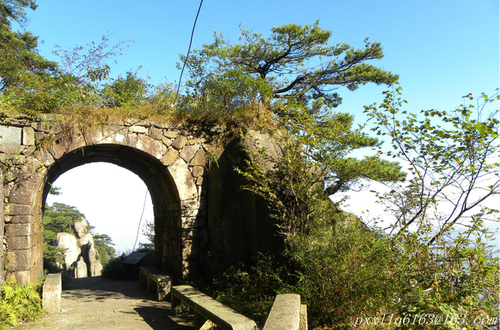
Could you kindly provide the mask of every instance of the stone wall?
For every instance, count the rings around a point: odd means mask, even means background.
[[[233,266],[239,266],[252,263],[252,257],[262,253],[269,253],[279,256],[283,248],[283,240],[276,232],[275,221],[270,217],[269,208],[265,200],[243,188],[248,183],[234,168],[244,169],[245,162],[249,157],[248,152],[256,152],[258,147],[264,147],[270,154],[277,155],[277,147],[269,136],[250,130],[245,137],[234,140],[227,145],[215,164],[210,167],[206,177],[207,181],[208,229],[210,240],[205,247],[207,251],[203,265],[203,272],[212,277],[220,277],[222,272]],[[264,168],[273,166],[270,164],[262,164]]]
[[[203,178],[208,152],[212,147],[209,136],[193,128],[187,129],[174,125],[154,123],[146,121],[128,120],[85,127],[80,127],[59,116],[48,115],[32,119],[24,116],[0,119],[0,163],[2,167],[5,207],[4,253],[7,279],[17,278],[22,285],[36,280],[42,273],[43,234],[41,225],[43,204],[51,184],[64,172],[82,164],[98,161],[110,162],[129,169],[143,179],[150,191],[154,205],[155,223],[157,227],[156,258],[160,266],[179,276],[189,276],[190,262],[200,259],[192,253],[192,241],[201,231],[204,204],[202,200]],[[197,225],[197,231],[192,230]]]

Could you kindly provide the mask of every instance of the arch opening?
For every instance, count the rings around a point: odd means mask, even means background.
[[[174,276],[178,277],[182,276],[181,207],[177,188],[172,177],[164,165],[156,158],[140,150],[128,146],[109,144],[103,144],[79,148],[61,157],[49,168],[41,197],[40,205],[44,208],[49,190],[61,175],[75,168],[85,164],[104,163],[116,165],[137,175],[146,187],[151,199],[155,229],[155,264],[159,267],[170,272]],[[138,227],[134,226],[130,230],[136,233]]]
[[[67,205],[75,208],[84,215],[86,219],[93,228],[93,234],[106,234],[112,239],[113,247],[117,256],[135,251],[149,242],[147,237],[143,234],[146,223],[154,221],[153,207],[150,194],[145,184],[137,175],[122,167],[107,162],[94,162],[76,167],[60,175],[52,185],[60,189],[57,195],[49,194],[46,200],[45,214],[56,205]]]

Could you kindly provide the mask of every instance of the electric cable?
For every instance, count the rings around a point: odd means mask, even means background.
[[[190,52],[192,44],[192,42],[198,18],[203,2],[203,0],[201,0],[200,3],[195,19],[192,30],[189,44],[188,49],[185,60],[183,64],[181,72],[175,98],[173,103],[175,107],[175,103],[176,104],[180,89],[183,74]]]
[[[148,194],[149,192],[147,188],[143,204],[142,212],[140,218],[135,241],[132,251],[133,253],[135,250],[135,249],[138,239],[140,231],[141,225],[141,224],[145,210],[146,203]]]
[[[201,9],[203,2],[203,0],[201,0],[200,3],[195,19],[192,30],[189,43],[188,50],[186,55],[186,59],[184,62],[181,72],[175,99],[173,103],[175,105],[177,101],[177,97],[179,93],[183,74],[186,64],[188,58],[190,53],[191,48],[194,35],[195,29],[197,22]],[[133,251],[135,251],[135,247],[139,236],[140,228],[145,208],[146,201],[147,199],[148,191],[146,191],[146,195],[144,201],[142,213],[139,222],[136,238],[132,252]],[[132,124],[135,125],[138,123],[144,119],[142,119]],[[112,134],[116,134],[119,130]]]
[[[189,44],[188,49],[186,56],[186,60],[184,61],[180,76],[178,85],[175,97],[173,104],[173,106],[175,106],[177,101],[180,89],[183,74],[186,64],[188,58],[190,53],[191,48],[194,35],[195,29],[197,22],[201,9],[203,2],[203,0],[201,0],[200,3],[195,19],[192,30]],[[128,127],[124,127],[104,137],[95,144],[97,144],[101,142],[111,136],[127,128]],[[134,126],[146,119],[139,119],[139,120],[135,122],[130,126]]]

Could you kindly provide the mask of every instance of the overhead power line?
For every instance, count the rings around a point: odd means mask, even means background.
[[[182,79],[183,72],[186,65],[186,62],[189,56],[195,29],[199,15],[203,2],[203,0],[201,0],[200,3],[195,19],[192,30],[188,49],[186,57],[186,61],[184,61],[179,80],[176,96],[174,103],[174,105],[175,105],[177,101],[177,97],[179,93]],[[144,203],[141,216],[139,220],[139,223],[136,238],[133,249],[133,251],[135,251],[135,247],[137,243],[139,235],[140,229],[141,224],[145,208],[148,192],[149,191],[146,191],[146,195],[144,201]],[[134,125],[141,121],[140,119],[138,122],[134,123]]]
[[[132,251],[133,252],[135,252],[135,248],[139,237],[140,232],[141,224],[145,210],[146,206],[146,204],[148,193],[149,192],[147,188],[145,196],[142,210],[137,230],[137,233],[134,245]]]
[[[179,81],[175,98],[174,102],[174,106],[176,104],[180,89],[182,80],[183,73],[189,56],[193,38],[198,18],[203,2],[203,0],[201,0],[200,3],[195,19],[192,30],[188,49],[185,60],[183,64],[182,69],[180,75]]]
[[[201,0],[200,3],[195,19],[192,30],[189,43],[188,50],[186,56],[186,61],[184,61],[180,76],[178,85],[175,97],[173,104],[175,107],[179,93],[183,74],[186,64],[186,62],[189,56],[191,48],[194,35],[195,29],[197,22],[201,9],[203,2],[203,0]],[[100,140],[97,143],[97,144],[109,137],[112,136],[122,130],[126,129],[126,127],[123,128],[118,130],[104,137]],[[143,119],[139,119],[130,126],[134,126],[143,121],[145,120]]]

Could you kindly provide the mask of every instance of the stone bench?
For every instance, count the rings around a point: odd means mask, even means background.
[[[62,285],[61,273],[54,273],[52,274],[48,274],[46,279],[43,285],[42,302],[43,308],[49,313],[56,313],[60,312],[61,307],[61,303]]]
[[[257,330],[257,326],[254,321],[236,312],[228,307],[188,285],[181,285],[177,286],[173,286],[171,291],[172,307],[172,311],[181,301],[194,311],[194,329],[199,330],[205,323],[208,319],[210,321],[223,330]]]
[[[263,330],[308,330],[307,319],[307,305],[301,304],[300,295],[296,294],[278,294],[274,302],[265,324]]]
[[[158,301],[162,301],[169,294],[172,284],[172,279],[170,275],[165,272],[158,269],[152,266],[140,266],[140,272],[139,276],[140,284],[147,287],[148,292],[156,292]]]

